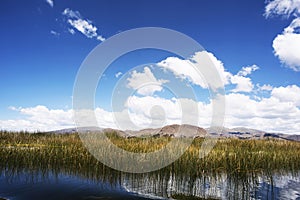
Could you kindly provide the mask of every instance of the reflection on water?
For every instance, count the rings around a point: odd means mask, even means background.
[[[43,170],[24,168],[17,167],[2,168],[0,179],[0,197],[4,197],[10,199],[24,200],[41,199],[161,199],[174,198],[188,196],[190,200],[191,196],[207,199],[300,199],[300,178],[298,173],[278,173],[268,174],[246,173],[234,173],[228,174],[224,173],[214,174],[207,174],[203,173],[197,175],[177,174],[168,169],[146,174],[132,174],[116,172],[112,170],[105,170],[105,174],[95,174],[87,171],[62,169],[62,170],[43,169]]]
[[[299,175],[293,174],[274,174],[273,176],[265,175],[260,175],[250,174],[246,177],[241,177],[245,175],[237,174],[229,176],[225,174],[220,174],[216,176],[210,175],[204,175],[193,179],[193,178],[186,176],[179,176],[171,175],[168,177],[164,177],[153,179],[153,177],[147,176],[131,179],[126,177],[123,182],[123,187],[127,188],[128,191],[132,191],[144,194],[156,195],[167,198],[173,197],[177,194],[183,194],[186,196],[191,196],[200,197],[206,199],[295,199],[300,198],[300,179]]]

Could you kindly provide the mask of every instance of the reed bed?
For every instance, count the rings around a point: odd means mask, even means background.
[[[249,140],[227,139],[219,139],[217,143],[210,153],[205,157],[201,159],[199,157],[200,149],[203,139],[198,137],[187,150],[182,157],[169,166],[161,170],[171,171],[176,174],[181,173],[192,174],[196,176],[207,173],[250,173],[254,172],[261,173],[271,173],[283,171],[300,171],[300,142],[277,140]],[[2,169],[14,167],[17,165],[26,166],[31,169],[50,168],[60,168],[64,166],[73,169],[83,169],[97,173],[102,173],[109,170],[112,173],[118,173],[100,163],[91,155],[83,145],[78,134],[62,134],[14,132],[0,131],[0,166]],[[126,150],[134,152],[150,152],[158,150],[164,147],[169,141],[175,139],[166,137],[156,138],[123,138],[113,133],[106,134],[114,144]],[[160,162],[159,158],[152,162]]]

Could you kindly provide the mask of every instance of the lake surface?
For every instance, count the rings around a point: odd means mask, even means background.
[[[252,173],[212,174],[203,173],[196,176],[188,176],[184,174],[175,174],[168,171],[161,170],[157,172],[145,174],[109,173],[95,176],[74,170],[51,170],[25,169],[17,168],[2,169],[0,177],[0,197],[8,199],[24,200],[43,199],[85,200],[92,199],[167,199],[174,198],[179,199],[185,196],[189,199],[193,199],[191,196],[200,197],[195,199],[205,198],[216,199],[300,199],[300,178],[299,173],[274,173],[270,175]]]
[[[0,196],[9,199],[25,200],[42,199],[48,200],[53,199],[75,199],[73,200],[87,199],[147,199],[130,192],[126,191],[121,185],[118,185],[107,182],[100,182],[92,181],[82,177],[60,173],[54,174],[50,172],[49,173],[33,172],[24,171],[16,174],[6,173],[1,173],[0,184]]]

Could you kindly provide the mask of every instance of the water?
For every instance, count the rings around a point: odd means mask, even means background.
[[[41,199],[48,200],[53,199],[60,200],[65,200],[69,199],[76,200],[108,199],[147,199],[127,191],[119,185],[114,185],[108,182],[98,182],[89,180],[79,176],[70,175],[62,173],[54,174],[50,172],[45,174],[37,171],[33,172],[23,171],[15,174],[7,173],[2,173],[0,179],[0,196],[9,199],[26,200]]]
[[[100,174],[96,175],[78,170],[40,169],[23,169],[19,167],[13,168],[2,169],[0,177],[0,197],[19,200],[50,199],[78,200],[101,199],[165,199],[176,198],[186,196],[186,199],[193,199],[192,196],[199,197],[194,199],[207,198],[212,199],[300,199],[300,177],[298,173],[275,173],[269,174],[247,173],[234,173],[228,174],[224,173],[216,174],[207,174],[205,173],[191,176],[184,174],[176,174],[166,170],[145,174],[112,173],[108,170],[105,174]]]

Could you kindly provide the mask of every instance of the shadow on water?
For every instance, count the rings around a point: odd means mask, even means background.
[[[154,172],[141,174],[133,174],[120,172],[107,167],[100,163],[87,152],[83,150],[81,146],[77,144],[77,139],[72,140],[71,135],[68,139],[68,145],[64,145],[64,140],[60,138],[61,143],[54,143],[51,139],[47,139],[47,146],[43,146],[40,136],[33,146],[2,144],[0,151],[0,198],[22,200],[47,199],[76,199],[80,200],[99,199],[214,199],[295,199],[300,198],[300,179],[297,166],[293,169],[273,169],[252,171],[232,170],[201,170],[197,169],[196,162],[188,165],[180,164],[180,160],[160,170]]]

